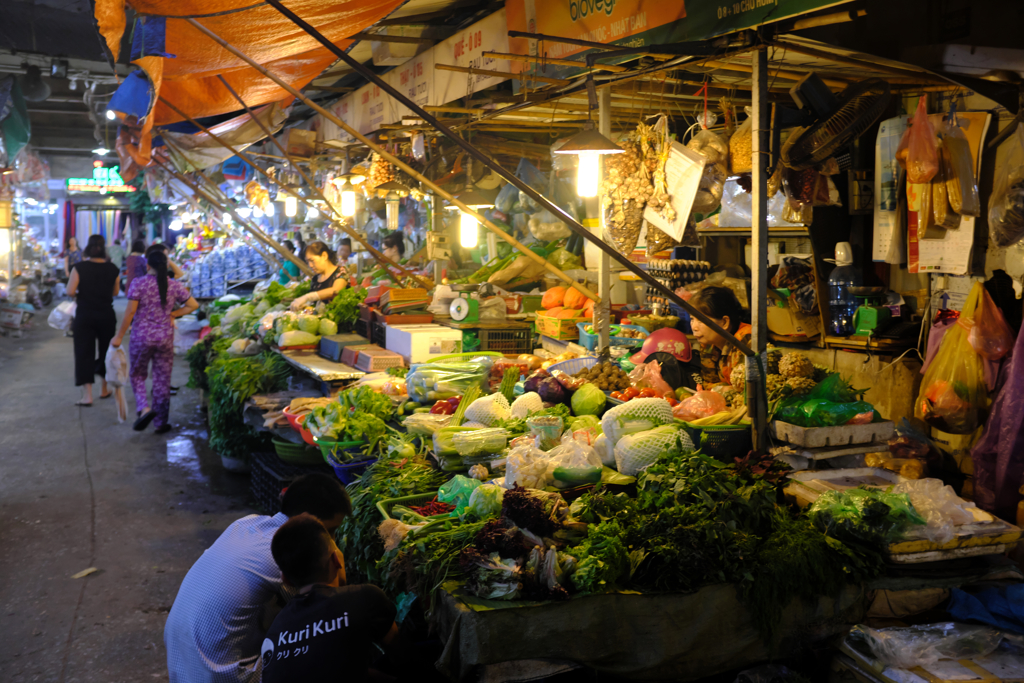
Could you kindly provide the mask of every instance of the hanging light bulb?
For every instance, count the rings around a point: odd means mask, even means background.
[[[388,231],[392,232],[399,229],[399,220],[400,202],[401,198],[409,193],[409,188],[396,181],[390,181],[375,187],[375,191],[386,192],[385,200],[386,210],[386,223]]]
[[[356,211],[356,199],[355,188],[351,183],[350,178],[346,177],[345,181],[340,190],[341,200],[340,212],[343,217],[351,217],[355,215]]]
[[[470,214],[463,212],[460,215],[460,246],[467,249],[475,248],[478,244],[479,238],[479,222]]]
[[[616,154],[625,152],[622,148],[595,130],[592,122],[588,121],[583,131],[570,138],[563,146],[553,152],[557,154],[570,154],[578,156],[577,184],[577,194],[581,197],[597,197],[600,162],[599,157],[606,154]]]
[[[259,219],[264,217],[264,211],[257,206],[252,209],[252,217]]]
[[[273,202],[268,202],[267,208],[264,211],[267,217],[273,217],[275,214],[275,207]]]
[[[307,216],[307,220],[311,220],[319,218],[319,211],[315,208],[310,207],[307,211],[306,218]]]
[[[183,221],[179,219],[176,219],[171,221],[168,227],[169,230],[174,232],[179,231],[183,229]]]
[[[226,224],[230,224],[232,218],[230,213],[226,212],[225,211],[222,215],[222,222]]]
[[[247,207],[241,207],[235,210],[241,218],[248,218],[253,214],[253,210]]]
[[[295,217],[297,213],[297,197],[293,195],[288,195],[285,199],[285,215],[288,217]]]

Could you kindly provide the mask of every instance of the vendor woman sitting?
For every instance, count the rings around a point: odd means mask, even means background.
[[[704,388],[721,383],[730,383],[733,367],[743,362],[744,355],[738,348],[712,329],[699,321],[696,317],[691,317],[692,331],[700,344],[701,372]],[[741,321],[743,310],[735,294],[728,288],[720,286],[710,286],[698,291],[688,302],[742,342],[749,345],[753,330],[750,325]]]
[[[343,265],[339,265],[336,254],[322,241],[316,241],[307,245],[304,254],[305,261],[315,273],[311,280],[311,291],[307,294],[296,299],[291,305],[292,310],[301,310],[308,305],[315,305],[319,300],[328,301],[343,290],[348,284],[348,274],[346,269]]]

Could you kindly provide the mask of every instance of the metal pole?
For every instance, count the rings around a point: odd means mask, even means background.
[[[752,261],[750,265],[752,274],[751,298],[752,346],[758,357],[764,357],[768,334],[766,318],[767,304],[767,267],[768,239],[767,200],[767,168],[769,156],[769,138],[770,126],[767,97],[768,75],[766,48],[762,47],[753,52],[752,91],[752,126],[753,130],[752,151]],[[767,407],[764,394],[765,378],[761,375],[754,357],[748,357],[746,361],[747,401],[752,419],[753,443],[756,450],[763,452],[767,444]]]
[[[564,223],[572,230],[585,239],[590,237],[590,232],[571,215],[549,200],[446,126],[361,63],[336,46],[313,27],[287,8],[278,0],[266,0],[267,4],[271,5],[356,71],[461,147],[471,156],[485,165]],[[753,355],[753,350],[710,318],[664,286],[646,272],[602,240],[594,243],[626,268],[741,350],[747,356]],[[193,18],[190,23],[208,35],[214,35]],[[356,136],[372,147],[377,147],[361,136]],[[343,127],[351,133],[351,127]]]
[[[610,347],[611,294],[611,272],[610,259],[607,252],[601,250],[598,268],[598,290],[602,298],[599,308],[598,325],[599,343],[601,350]],[[611,137],[611,87],[603,87],[598,92],[598,114],[599,118],[598,127],[600,133],[609,138]],[[604,197],[599,197],[598,202],[598,217],[596,237],[598,241],[603,241],[605,237],[604,228]],[[603,161],[599,156],[599,162],[603,165]]]
[[[483,215],[465,204],[404,162],[354,129],[338,117],[307,97],[280,78],[221,38],[194,19],[188,19],[189,23],[199,31],[288,92],[313,110],[320,114],[383,158],[404,171],[427,188],[457,207],[464,213],[472,216],[483,225],[519,250],[523,255],[541,265],[568,286],[575,288],[585,296],[599,303],[600,297],[582,284],[577,283],[558,268],[532,251]],[[515,178],[515,187],[520,188],[524,185]],[[542,196],[528,188],[533,198]],[[750,350],[745,345],[741,345],[741,350]],[[580,225],[572,219],[574,225]]]

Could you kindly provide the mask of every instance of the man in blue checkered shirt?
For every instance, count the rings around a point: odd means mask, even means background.
[[[270,553],[273,534],[290,518],[307,512],[319,519],[332,535],[351,511],[351,503],[343,485],[335,478],[320,473],[301,477],[291,484],[283,496],[281,512],[273,516],[250,515],[234,522],[194,564],[183,581],[166,622],[164,635],[170,683],[260,683],[262,667],[260,649],[264,636],[267,611],[282,592],[281,572]]]

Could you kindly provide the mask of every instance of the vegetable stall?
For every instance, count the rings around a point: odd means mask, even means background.
[[[235,223],[256,241],[304,237],[339,246],[347,234],[381,266],[348,276],[348,286],[329,302],[291,311],[310,283],[264,281],[249,295],[225,295],[208,304],[210,331],[188,354],[193,384],[209,392],[210,444],[234,467],[252,466],[257,503],[273,513],[275,492],[303,471],[332,471],[350,488],[355,511],[338,532],[351,577],[382,586],[412,625],[431,629],[447,643],[438,666],[450,677],[548,675],[575,665],[626,677],[687,680],[790,655],[883,613],[879,596],[966,585],[1015,545],[1020,462],[1012,414],[1019,401],[1012,354],[1020,306],[969,257],[983,204],[996,245],[1019,239],[1019,161],[996,148],[1022,145],[1005,91],[932,68],[838,47],[827,32],[878,25],[856,13],[828,13],[823,3],[779,3],[718,22],[695,7],[662,45],[644,35],[637,46],[583,42],[541,31],[518,0],[430,47],[425,62],[458,79],[461,101],[409,98],[409,85],[370,69],[277,0],[267,2],[286,22],[318,41],[361,86],[328,107],[192,18],[184,21],[312,111],[316,133],[305,158],[277,142],[243,151],[225,139],[210,138],[259,170],[233,197],[217,173],[174,167],[172,177],[195,181],[205,222]],[[473,37],[474,60],[503,60],[491,77],[437,60],[474,30],[495,39],[494,52]],[[225,257],[199,259],[193,277],[211,292]],[[391,101],[395,122],[360,113],[363,101]],[[535,49],[542,43],[575,58],[544,62]],[[270,220],[274,192],[294,221]],[[987,193],[995,155],[1005,162]],[[833,26],[814,39],[801,30]]]

